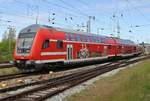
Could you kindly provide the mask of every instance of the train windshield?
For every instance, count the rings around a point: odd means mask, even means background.
[[[32,33],[34,32],[30,33],[32,32],[28,33],[20,33],[18,38],[17,47],[18,50],[25,50],[20,53],[24,52],[26,52],[27,52],[27,54],[30,49],[31,49],[34,38],[36,33]],[[28,51],[26,51],[26,50],[27,50]]]
[[[32,42],[33,42],[33,38],[21,38],[19,39],[18,40],[18,48],[31,48]]]

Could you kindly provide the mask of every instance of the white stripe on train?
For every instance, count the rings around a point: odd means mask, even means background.
[[[50,55],[66,55],[66,52],[41,52],[41,56]]]

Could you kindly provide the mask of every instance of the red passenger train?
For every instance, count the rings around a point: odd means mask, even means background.
[[[65,29],[42,25],[35,24],[27,27],[20,31],[16,44],[16,47],[14,53],[14,63],[15,63],[17,67],[24,68],[34,67],[35,68],[39,68],[45,65],[66,64],[67,64],[92,61],[99,60],[107,59],[107,58],[119,56],[120,57],[124,57],[136,55],[140,53],[141,52],[138,46],[133,42],[129,40],[120,39],[104,36],[82,32],[81,32]]]

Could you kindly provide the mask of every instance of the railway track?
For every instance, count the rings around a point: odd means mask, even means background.
[[[6,94],[7,95],[2,97],[1,96],[0,101],[43,101],[43,100],[61,92],[69,88],[79,84],[92,78],[104,73],[112,70],[115,69],[126,66],[130,64],[135,63],[142,60],[149,59],[150,57],[143,57],[141,58],[136,58],[127,60],[122,60],[117,62],[113,62],[102,66],[97,65],[93,65],[95,66],[95,68],[79,71],[78,72],[67,75],[60,77],[38,82],[35,82],[31,84],[30,85],[32,85],[32,87],[28,89],[24,90],[23,91],[14,93]],[[29,87],[29,83],[28,85]],[[25,85],[24,87],[26,87]],[[8,89],[7,91],[9,91]]]
[[[67,70],[59,72],[55,72],[59,74],[55,75],[55,77],[50,78],[50,79],[38,81],[31,83],[19,85],[6,88],[0,89],[0,93],[4,93],[4,92],[16,90],[22,88],[27,87],[32,85],[32,86],[45,83],[50,81],[55,80],[56,77],[62,77],[58,75],[60,75],[61,72],[61,75],[66,75],[74,73],[78,71],[83,70],[86,68],[86,69],[90,69],[87,65],[86,67],[82,67],[80,68]],[[106,66],[112,63],[111,62],[107,63],[101,64],[101,66]],[[12,79],[14,79],[13,76]],[[31,74],[33,75],[32,72]],[[91,68],[93,68],[92,66]],[[39,74],[40,76],[40,73]],[[49,76],[49,73],[48,74]]]
[[[4,75],[0,75],[0,82],[12,79],[24,77],[35,75],[46,74],[48,74],[48,72],[44,71],[41,72],[37,71],[32,71],[34,72],[24,72],[16,74]],[[62,69],[62,67],[60,71],[67,71],[68,69],[68,71],[75,68],[76,67],[71,67],[73,68]],[[57,72],[59,71],[57,70],[56,70]],[[82,68],[81,66],[80,68]],[[105,63],[104,62],[104,64],[105,64]]]
[[[14,65],[8,62],[0,62],[0,69],[6,68],[10,68],[15,66]]]
[[[0,62],[0,64],[7,63],[11,62],[9,61],[2,61],[4,62]]]
[[[44,74],[46,74],[46,72],[25,72],[23,73],[16,74],[4,75],[0,76],[0,82],[12,79],[24,77],[37,75]]]
[[[11,79],[22,77],[26,76],[28,74],[12,74],[8,75],[4,75],[0,76],[0,82]]]

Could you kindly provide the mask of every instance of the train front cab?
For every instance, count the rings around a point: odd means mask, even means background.
[[[35,60],[41,57],[39,55],[40,50],[39,46],[40,47],[42,43],[40,43],[41,38],[39,38],[39,30],[40,26],[38,25],[32,25],[30,26],[29,26],[20,31],[20,32],[17,39],[16,46],[14,52],[14,64],[20,69],[25,69],[25,68],[29,69],[34,67],[35,65]]]

